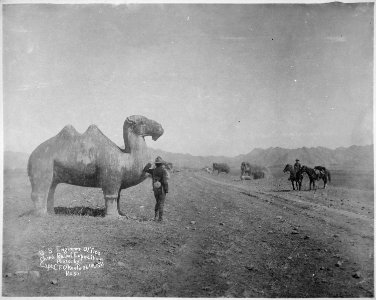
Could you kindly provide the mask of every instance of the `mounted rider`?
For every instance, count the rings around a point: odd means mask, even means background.
[[[298,158],[297,160],[296,158],[296,161],[294,165],[294,170],[296,174],[301,168],[301,165]]]

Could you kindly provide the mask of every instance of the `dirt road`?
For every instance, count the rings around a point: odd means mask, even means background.
[[[12,276],[3,278],[3,296],[152,296],[197,297],[370,297],[374,296],[373,243],[373,191],[329,186],[327,190],[307,191],[290,191],[290,185],[285,178],[240,182],[235,177],[223,175],[215,176],[200,172],[183,171],[172,175],[166,206],[167,221],[161,224],[152,221],[154,201],[149,181],[121,193],[122,208],[131,218],[113,220],[100,217],[69,215],[67,207],[84,207],[90,213],[101,212],[103,205],[102,195],[99,190],[65,186],[58,187],[54,209],[64,213],[44,218],[36,218],[27,213],[31,208],[30,189],[25,175],[10,175],[5,177],[4,189],[4,226],[3,273]],[[41,268],[39,250],[58,247],[92,247],[100,251],[103,262],[103,267],[82,272],[77,276],[66,276],[65,272]],[[31,274],[30,270],[39,272],[39,277]],[[25,271],[17,276],[15,271]]]

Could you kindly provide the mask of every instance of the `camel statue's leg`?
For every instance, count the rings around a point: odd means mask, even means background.
[[[115,184],[114,184],[110,186],[109,187],[110,183],[108,185],[102,188],[104,196],[105,202],[105,210],[106,208],[105,215],[108,216],[113,216],[118,217],[119,215],[120,217],[118,207],[119,209],[119,204],[118,204],[120,197],[120,188]]]
[[[117,208],[117,203],[118,195],[116,194],[106,194],[104,195],[105,203],[105,216],[110,216],[108,217],[116,216],[114,217],[119,216]]]
[[[54,195],[57,184],[53,182],[49,190],[47,200],[47,212],[50,214],[54,214]]]
[[[48,211],[47,206],[47,200],[52,183],[52,173],[50,177],[46,174],[44,174],[44,176],[40,178],[33,178],[32,190],[31,197],[33,201],[34,205],[35,213],[37,215],[46,215]],[[53,201],[52,204],[53,206]]]
[[[121,212],[120,207],[120,199],[121,191],[120,189],[118,193],[117,204],[117,210],[119,215],[122,216],[126,217],[128,220],[128,216],[124,213]]]
[[[47,196],[47,194],[40,191],[33,190],[31,194],[31,197],[34,204],[34,213],[39,216],[48,214],[47,213],[47,207],[43,205]]]
[[[37,215],[47,215],[47,200],[50,189],[52,184],[53,178],[53,167],[50,161],[48,161],[42,164],[38,164],[36,167],[31,164],[29,171],[29,176],[31,184],[32,189],[31,198],[34,204],[34,213]]]

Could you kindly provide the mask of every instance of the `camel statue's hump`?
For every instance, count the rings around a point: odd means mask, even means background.
[[[103,135],[103,134],[100,130],[97,125],[93,124],[91,125],[87,128],[87,129],[84,134],[95,135]]]
[[[79,133],[72,125],[68,124],[58,133],[58,136],[67,137],[86,136],[102,136],[104,135],[97,126],[98,125],[93,124],[88,127],[86,131],[82,134]]]
[[[80,135],[77,131],[72,125],[69,124],[65,126],[58,134],[60,136],[75,136]]]

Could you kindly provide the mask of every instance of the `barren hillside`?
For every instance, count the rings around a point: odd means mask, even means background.
[[[206,166],[211,166],[213,162],[224,162],[229,164],[231,168],[239,169],[241,162],[245,161],[262,166],[269,167],[282,166],[288,163],[294,163],[296,158],[300,159],[301,163],[309,166],[322,165],[334,169],[354,168],[358,170],[373,170],[373,145],[367,146],[353,146],[346,148],[343,147],[332,150],[324,147],[289,149],[281,148],[255,149],[247,154],[239,155],[235,157],[215,156],[195,156],[188,154],[173,153],[150,148],[151,157],[161,156],[167,161],[172,162],[175,166],[196,169],[200,169]],[[17,152],[5,151],[4,156],[4,169],[22,169],[26,170],[27,161],[29,154]]]

